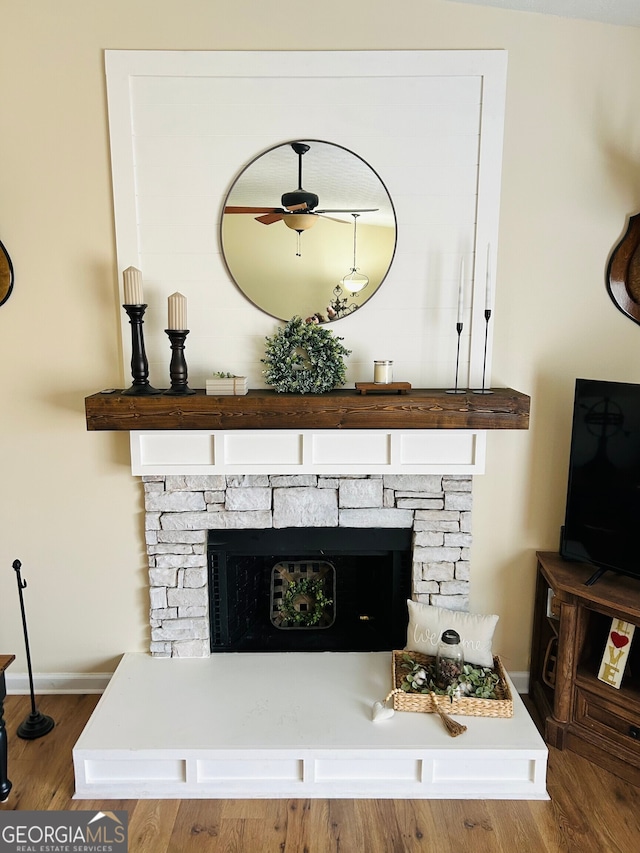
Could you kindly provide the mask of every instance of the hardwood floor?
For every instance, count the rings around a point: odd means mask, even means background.
[[[129,851],[135,853],[302,853],[489,853],[635,853],[640,849],[640,790],[572,753],[550,749],[547,785],[551,801],[409,800],[72,800],[74,785],[71,751],[99,696],[45,696],[38,698],[38,708],[57,722],[52,732],[37,741],[24,741],[15,736],[16,728],[30,711],[29,697],[9,696],[4,703],[9,743],[9,774],[14,786],[9,798],[0,810],[127,810],[129,817]]]

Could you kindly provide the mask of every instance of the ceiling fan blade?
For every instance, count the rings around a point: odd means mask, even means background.
[[[341,224],[352,225],[351,220],[344,218],[346,219],[325,215],[321,211],[319,215],[321,219],[335,222]]]
[[[223,212],[233,214],[271,213],[283,213],[282,208],[264,207],[238,206],[226,206]]]
[[[358,209],[327,209],[315,210],[314,212],[319,214],[332,213],[347,213],[351,214],[355,213],[374,212],[378,211],[378,208],[372,209],[367,209],[362,208]]]
[[[281,221],[287,214],[284,212],[277,212],[273,211],[260,216],[255,217],[256,221],[266,225],[272,224],[276,222]]]

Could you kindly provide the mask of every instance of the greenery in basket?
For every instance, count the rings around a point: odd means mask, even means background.
[[[325,596],[323,579],[318,578],[305,578],[289,582],[279,606],[279,611],[283,616],[283,624],[307,627],[317,625],[328,608],[332,605],[333,600]],[[309,609],[303,611],[296,608],[296,604],[300,596],[307,596],[311,601]]]
[[[402,665],[406,673],[400,686],[403,691],[410,693],[419,693],[428,694],[432,692],[438,695],[448,695],[452,698],[474,698],[493,699],[497,698],[495,690],[500,680],[500,676],[493,668],[477,667],[470,664],[464,664],[460,675],[445,689],[438,687],[436,681],[436,670],[435,661],[425,664],[419,663],[408,654],[402,654]]]
[[[234,374],[229,372],[219,371],[218,371],[213,373],[214,378],[219,378],[223,379],[228,378],[241,378]]]
[[[272,336],[266,338],[266,354],[262,361],[266,366],[263,372],[266,382],[278,392],[309,393],[323,393],[345,384],[346,370],[343,358],[351,353],[341,343],[343,338],[335,336],[332,331],[313,323],[306,323],[297,315],[290,320]]]

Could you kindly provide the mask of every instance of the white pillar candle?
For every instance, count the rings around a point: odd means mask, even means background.
[[[463,323],[464,307],[464,258],[461,259],[459,284],[458,295],[458,302],[457,323],[459,324]]]
[[[171,330],[187,330],[187,301],[185,296],[178,291],[168,297],[168,324],[167,328]]]
[[[129,305],[137,305],[144,304],[142,281],[142,275],[140,270],[132,266],[124,270],[123,274],[124,284],[124,304]]]
[[[489,243],[487,250],[487,265],[486,280],[485,303],[485,310],[491,310],[492,306],[492,292],[491,271],[490,264],[491,260],[490,247]]]

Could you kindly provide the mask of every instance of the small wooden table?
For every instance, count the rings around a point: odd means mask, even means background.
[[[10,792],[12,785],[7,776],[7,738],[3,714],[3,705],[6,694],[6,690],[5,671],[8,667],[15,659],[15,655],[0,655],[0,802],[6,801]]]

